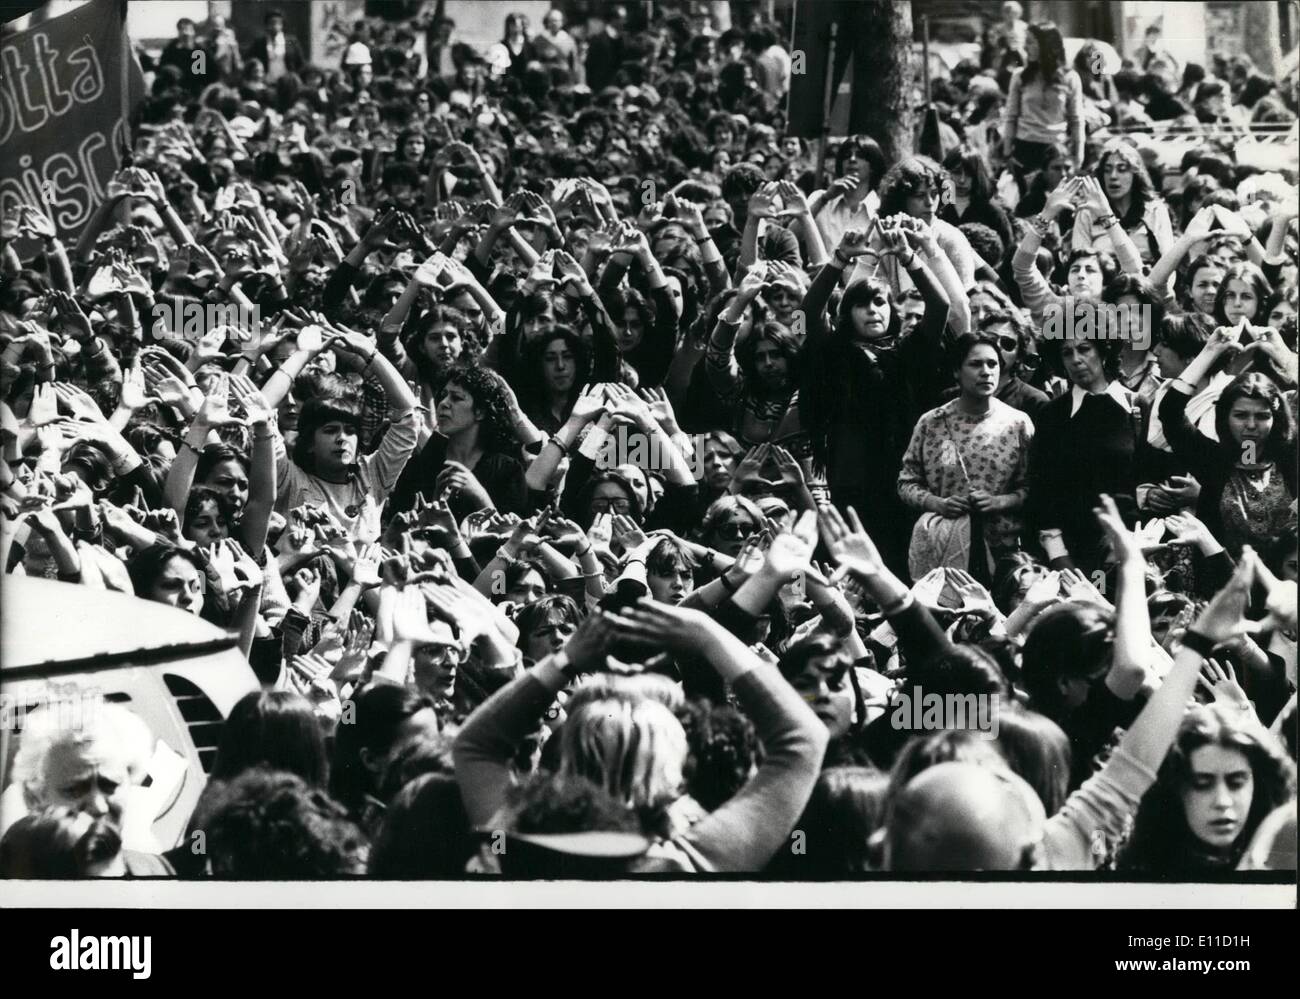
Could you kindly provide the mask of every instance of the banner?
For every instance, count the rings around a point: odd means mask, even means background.
[[[93,0],[78,9],[14,35],[0,38],[0,211],[16,201],[44,206],[65,240],[74,239],[103,198],[106,185],[118,168],[122,151],[129,141],[124,111],[144,94],[143,80],[126,38],[124,0]]]

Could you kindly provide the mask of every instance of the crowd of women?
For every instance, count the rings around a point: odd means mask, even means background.
[[[164,875],[224,878],[610,876],[632,872],[751,872],[800,880],[878,871],[1117,870],[1190,879],[1225,870],[1295,866],[1297,180],[1239,165],[1220,122],[1294,118],[1295,95],[1241,61],[1173,71],[1150,55],[1108,77],[1086,49],[1071,65],[1056,27],[1008,19],[990,31],[985,57],[936,82],[916,153],[850,135],[819,163],[785,128],[782,29],[759,21],[717,33],[704,3],[663,3],[641,24],[615,5],[593,31],[567,31],[557,10],[537,35],[515,14],[489,59],[448,39],[419,56],[407,26],[358,24],[340,69],[303,63],[276,13],[251,47],[212,25],[227,55],[198,87],[165,58],[137,115],[134,150],[74,247],[64,244],[41,205],[9,205],[1,226],[2,548],[7,572],[135,593],[231,629],[264,687],[233,709],[186,839],[160,845],[128,814],[152,741],[129,709],[109,703],[74,727],[30,714],[18,743],[0,862],[6,876]],[[997,738],[948,719],[918,732],[893,706],[923,692],[993,705]],[[1155,161],[1151,133],[1171,118],[1205,129],[1176,171]],[[1112,336],[1075,332],[1103,314],[1122,317]]]

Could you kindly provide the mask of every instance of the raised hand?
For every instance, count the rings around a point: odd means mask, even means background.
[[[21,206],[19,226],[20,230],[38,239],[47,240],[53,239],[58,235],[51,218],[38,208],[26,204]]]
[[[1042,575],[1031,584],[1026,593],[1022,602],[1035,607],[1043,607],[1061,600],[1062,587],[1061,572],[1051,571]]]
[[[53,383],[38,383],[34,389],[32,401],[25,420],[33,427],[38,428],[54,423],[60,419],[58,411],[58,396]]]
[[[144,374],[138,362],[127,370],[124,375],[119,403],[123,408],[133,411],[140,409],[146,405],[161,401],[155,396],[150,396],[146,391]]]
[[[1243,551],[1243,557],[1229,581],[1214,597],[1193,624],[1191,630],[1218,644],[1230,642],[1246,634],[1249,629],[1245,614],[1253,580],[1257,577],[1255,561]]]
[[[766,556],[766,566],[775,575],[784,580],[792,580],[798,573],[810,571],[809,561],[817,543],[817,514],[812,511],[805,511],[796,523],[792,531],[782,532],[774,538]]]
[[[769,452],[775,463],[783,485],[791,488],[800,489],[806,486],[806,481],[804,471],[800,463],[789,451],[782,447],[774,445]]]
[[[102,424],[106,418],[98,405],[90,395],[79,387],[63,382],[54,382],[53,387],[59,402],[63,404],[76,418]]]
[[[748,216],[758,219],[775,217],[779,211],[778,204],[781,199],[777,182],[768,182],[759,187],[751,196],[748,203]]]
[[[766,261],[758,260],[749,266],[746,270],[737,289],[737,296],[745,300],[751,300],[755,298],[761,293],[768,278],[768,265]]]
[[[379,568],[382,557],[382,551],[377,543],[373,543],[364,547],[358,554],[352,565],[352,580],[364,589],[378,586],[382,583]]]
[[[828,505],[820,509],[818,518],[824,540],[830,553],[842,570],[866,577],[878,576],[885,571],[883,559],[852,507],[848,508],[849,520],[848,524],[836,508]]]
[[[267,403],[261,392],[247,375],[242,373],[229,375],[229,385],[231,393],[244,410],[249,425],[266,425],[274,419],[274,413]]]
[[[626,553],[643,545],[648,541],[647,537],[640,527],[626,514],[616,513],[613,517],[612,525],[613,529],[613,540],[619,544]]]
[[[1200,677],[1198,682],[1213,699],[1215,703],[1236,710],[1254,713],[1254,705],[1247,694],[1238,682],[1231,663],[1226,660],[1206,659],[1202,664]]]
[[[737,464],[733,472],[731,488],[732,493],[740,493],[747,484],[760,478],[762,469],[772,445],[766,442],[756,446],[748,451]]]
[[[871,252],[867,231],[860,229],[851,229],[845,231],[836,250],[837,253],[846,258],[853,258]]]
[[[1248,562],[1253,571],[1255,580],[1265,587],[1267,616],[1263,621],[1252,623],[1251,631],[1277,630],[1294,633],[1297,627],[1297,585],[1295,581],[1279,580],[1265,564],[1252,547],[1246,546],[1243,550],[1243,562]]]
[[[1084,573],[1076,568],[1068,568],[1061,571],[1061,584],[1065,599],[1096,604],[1103,607],[1111,607],[1110,603],[1094,585]]]
[[[1094,508],[1093,512],[1107,537],[1119,562],[1142,559],[1143,539],[1129,530],[1124,524],[1114,500],[1108,495],[1101,494],[1101,507]]]
[[[612,541],[613,527],[612,515],[608,513],[599,513],[594,516],[591,526],[587,529],[587,536],[591,542],[608,549]]]
[[[228,400],[230,388],[230,376],[223,372],[213,378],[196,419],[206,426],[213,428],[232,425],[238,425],[242,422],[230,412]]]
[[[719,626],[707,614],[693,609],[666,605],[644,598],[632,606],[623,608],[616,614],[605,615],[618,638],[641,645],[664,649],[675,654],[696,654]]]

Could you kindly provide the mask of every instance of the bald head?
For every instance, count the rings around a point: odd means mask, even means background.
[[[886,835],[886,868],[895,871],[926,871],[1023,870],[1033,866],[1046,815],[1034,792],[1021,778],[1006,770],[957,761],[932,766],[915,777],[896,797]]]

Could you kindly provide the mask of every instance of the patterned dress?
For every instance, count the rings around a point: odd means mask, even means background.
[[[909,506],[921,510],[928,495],[943,498],[968,495],[973,488],[998,496],[1014,494],[1024,503],[1029,447],[1035,429],[1027,414],[993,398],[987,413],[981,415],[963,412],[958,399],[925,413],[918,421],[903,460],[898,486],[901,499]],[[986,539],[992,551],[1001,551],[1017,547],[1021,524],[1019,510],[995,514],[987,520]]]

